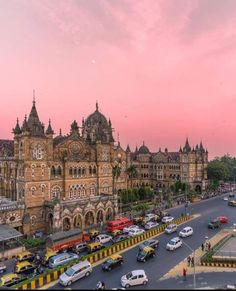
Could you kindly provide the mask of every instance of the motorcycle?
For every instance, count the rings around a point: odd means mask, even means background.
[[[99,281],[96,286],[95,290],[105,290],[106,288],[105,287],[105,283],[101,281]]]

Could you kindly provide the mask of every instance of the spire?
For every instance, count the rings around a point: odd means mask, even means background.
[[[71,133],[77,133],[79,136],[79,128],[77,123],[75,119],[71,125]]]
[[[138,148],[136,144],[135,153],[139,152],[138,151]]]
[[[35,96],[34,90],[33,92],[33,102],[30,114],[28,118],[28,126],[30,130],[31,135],[36,136],[44,136],[44,125],[40,122],[36,107]]]
[[[182,147],[180,146],[179,152],[182,152]]]
[[[202,154],[203,152],[204,154],[205,150],[202,144],[202,141],[200,141],[200,150]]]
[[[109,121],[108,124],[109,122],[109,127],[111,127],[112,126],[110,118],[109,117]]]
[[[17,122],[15,128],[13,129],[13,133],[16,134],[20,134],[21,132],[21,130],[19,124],[19,120],[17,117]]]
[[[85,124],[84,117],[82,119],[82,126],[84,127]]]
[[[62,136],[62,131],[60,127],[59,132],[59,136]]]
[[[128,143],[126,150],[126,152],[131,152],[129,145]]]
[[[98,101],[96,101],[96,111],[98,111]]]
[[[159,152],[161,152],[161,147],[159,147]]]
[[[165,150],[166,154],[168,151],[168,149],[166,147]]]
[[[187,153],[191,151],[191,148],[189,144],[188,137],[186,139],[185,145],[183,149],[183,151]]]
[[[143,142],[143,146],[145,146],[144,140]]]
[[[27,115],[25,115],[25,116],[22,127],[21,126],[21,131],[24,132],[25,131],[29,131],[29,128],[27,120]]]
[[[51,125],[51,121],[49,118],[49,122],[48,127],[46,131],[46,134],[49,135],[53,135],[54,134],[54,130],[53,132]]]

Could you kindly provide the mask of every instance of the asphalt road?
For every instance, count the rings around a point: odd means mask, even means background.
[[[236,208],[227,205],[227,201],[223,201],[223,197],[228,195],[222,195],[194,204],[190,204],[187,210],[190,214],[200,214],[200,217],[197,218],[178,227],[178,232],[170,235],[164,234],[160,235],[156,238],[159,240],[159,247],[156,252],[156,257],[144,263],[138,262],[136,260],[136,255],[139,247],[137,246],[123,253],[124,263],[123,265],[107,273],[107,272],[102,271],[101,265],[94,267],[93,272],[90,277],[81,279],[74,283],[69,287],[72,289],[94,289],[98,281],[101,280],[105,282],[108,289],[121,287],[120,282],[121,276],[135,269],[144,269],[148,277],[149,281],[146,286],[138,286],[137,289],[153,289],[158,288],[158,280],[166,273],[185,258],[192,252],[184,244],[182,247],[172,252],[166,250],[166,243],[172,238],[178,235],[179,230],[188,225],[193,227],[194,231],[194,235],[191,237],[183,239],[192,249],[197,249],[205,240],[206,235],[210,238],[216,234],[221,229],[227,227],[232,226],[236,219],[235,215],[236,211]],[[212,230],[207,228],[208,221],[219,216],[224,215],[228,216],[229,221],[227,225],[222,225],[220,229]],[[183,205],[177,208],[169,210],[168,212],[175,217],[179,216],[185,211]],[[65,289],[58,283],[50,288],[53,289]],[[175,288],[174,284],[171,288]]]

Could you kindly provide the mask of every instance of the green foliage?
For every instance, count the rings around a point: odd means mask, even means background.
[[[113,166],[112,170],[113,178],[117,179],[120,175],[121,173],[121,167],[118,165],[114,165],[116,166]]]
[[[150,207],[148,203],[141,203],[133,207],[133,211],[134,210],[137,212],[142,212],[142,215],[145,215],[146,211],[147,211],[151,208]]]
[[[147,187],[143,186],[139,188],[132,188],[120,190],[118,193],[119,197],[121,197],[121,200],[123,204],[131,203],[137,201],[151,199],[154,197],[154,193],[152,189],[149,187]]]
[[[207,170],[207,174],[209,179],[214,181],[218,181],[222,180],[225,181],[229,180],[230,174],[229,164],[226,163],[220,159],[216,159],[208,163]]]
[[[45,240],[40,238],[36,238],[29,236],[31,237],[21,239],[21,243],[27,248],[31,248],[41,246],[39,245],[43,245],[45,244]]]
[[[208,189],[214,191],[218,189],[219,185],[219,181],[214,180],[216,181],[213,180],[210,184],[209,182]]]

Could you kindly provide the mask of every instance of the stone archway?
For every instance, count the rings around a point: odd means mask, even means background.
[[[82,229],[82,218],[80,214],[78,214],[74,216],[73,222],[74,228],[78,228]]]
[[[86,228],[94,224],[94,218],[95,220],[94,213],[92,211],[88,211],[85,216],[85,228]]]
[[[113,212],[112,208],[109,207],[106,212],[106,220],[111,220],[113,217]]]
[[[66,217],[64,218],[63,219],[63,223],[62,221],[63,225],[63,231],[66,231],[71,229],[71,223],[70,218]]]
[[[196,185],[195,190],[195,192],[200,193],[201,193],[201,186],[200,185]]]
[[[96,218],[97,218],[97,223],[102,222],[100,221],[104,221],[104,219],[103,210],[99,209],[101,210],[98,210]]]

